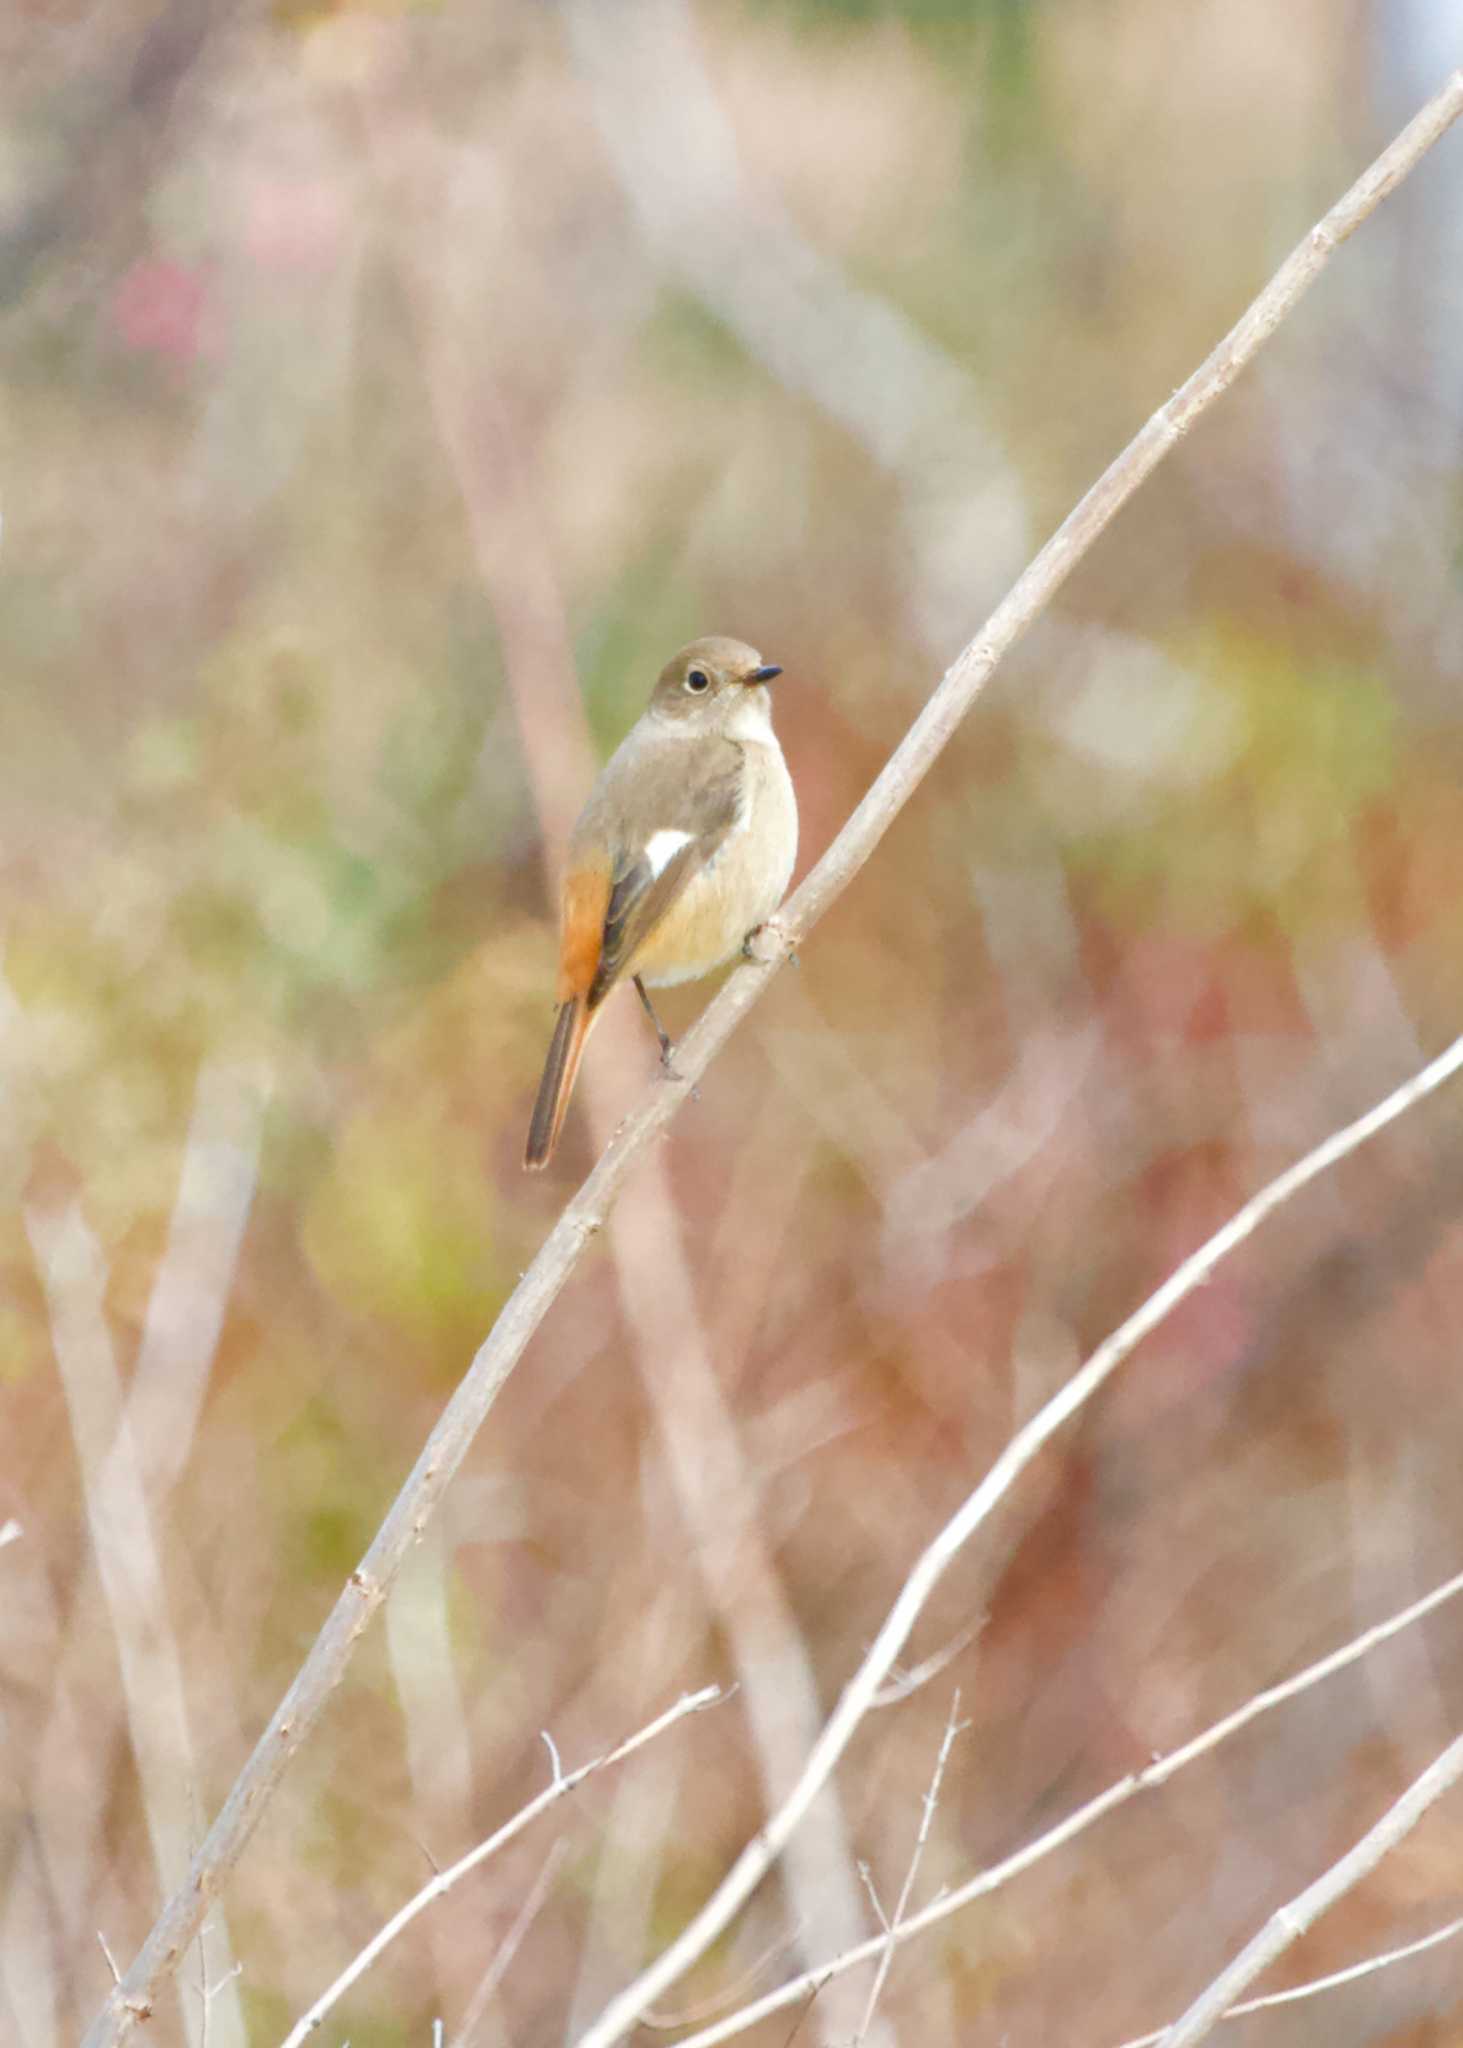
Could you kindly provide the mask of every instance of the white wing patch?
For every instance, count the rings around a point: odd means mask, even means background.
[[[664,829],[652,834],[645,847],[644,854],[653,876],[659,876],[673,856],[690,841],[692,835],[684,831]]]

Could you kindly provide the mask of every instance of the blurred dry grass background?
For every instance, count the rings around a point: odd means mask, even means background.
[[[551,1011],[553,862],[568,817],[668,651],[699,630],[741,633],[786,667],[777,714],[816,855],[1005,579],[1458,54],[1447,2],[713,1],[451,0],[418,8],[20,3],[0,23],[0,849],[4,881],[0,1008],[0,1509],[23,1533],[0,1552],[0,2013],[26,2048],[72,2038],[137,1944],[590,1146],[582,1116],[547,1181],[517,1165]],[[915,1554],[1012,1431],[1098,1338],[1267,1175],[1400,1079],[1463,1021],[1462,142],[1454,135],[1343,256],[1244,383],[1156,477],[993,687],[882,850],[715,1067],[613,1244],[575,1276],[226,1894],[155,2039],[273,2042],[404,1897],[543,1783],[545,1727],[573,1765],[690,1687],[740,1677],[741,1702],[685,1724],[437,1909],[364,1982],[322,2036],[382,2048],[453,2030],[556,1838],[565,1858],[476,2042],[559,2040],[695,1909],[856,1661]],[[1292,1207],[1147,1346],[939,1592],[919,1654],[984,1623],[943,1674],[860,1735],[803,1872],[772,1883],[684,1992],[711,1999],[823,1905],[872,1929],[853,1860],[895,1897],[955,1684],[965,1716],[922,1872],[922,1897],[1007,1850],[1105,1783],[1459,1568],[1463,1145],[1446,1095]],[[1447,1612],[897,1959],[882,2006],[885,2040],[1110,2044],[1174,2013],[1264,1915],[1348,1843],[1459,1726],[1463,1643]],[[1231,2041],[1440,2047],[1463,2036],[1463,1960],[1447,1947],[1329,1999],[1235,2024]],[[1457,1913],[1463,1821],[1446,1807],[1292,1958],[1299,1978]],[[652,1077],[655,1047],[629,1015],[595,1041],[586,1108],[604,1128]]]

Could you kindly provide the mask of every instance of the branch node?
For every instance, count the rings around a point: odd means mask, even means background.
[[[768,966],[794,957],[794,936],[779,915],[774,914],[747,934],[742,947],[743,956],[751,962]]]

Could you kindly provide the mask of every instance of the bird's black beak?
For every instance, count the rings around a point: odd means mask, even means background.
[[[748,683],[765,683],[770,681],[783,673],[781,666],[773,664],[765,664],[752,671],[747,678]]]

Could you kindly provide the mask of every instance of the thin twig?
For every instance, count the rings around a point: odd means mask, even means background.
[[[1460,1734],[1448,1746],[1353,1848],[1289,1903],[1279,1908],[1232,1962],[1161,2037],[1161,2048],[1190,2048],[1207,2037],[1241,1992],[1401,1842],[1425,1812],[1463,1776],[1463,1738]]]
[[[1425,1069],[1277,1177],[1181,1265],[1017,1433],[976,1488],[928,1546],[908,1577],[865,1659],[845,1689],[791,1793],[746,1847],[706,1904],[665,1952],[614,2000],[582,2040],[582,2048],[607,2048],[632,2026],[643,2006],[654,2002],[716,1939],[777,1859],[864,1718],[925,1605],[950,1564],[1056,1432],[1084,1406],[1138,1345],[1281,1205],[1463,1067],[1462,1036]]]
[[[469,2048],[473,2036],[525,1937],[542,1906],[567,1849],[565,1839],[556,1842],[525,1899],[508,1933],[490,1962],[470,2002],[453,2042],[453,2048]]]
[[[463,1877],[503,1849],[544,1812],[594,1774],[627,1758],[683,1718],[722,1702],[728,1696],[714,1684],[684,1697],[618,1746],[569,1773],[563,1772],[557,1750],[549,1743],[553,1772],[551,1783],[497,1831],[435,1877],[409,1900],[361,1951],[294,2026],[282,2048],[299,2048],[332,2008],[408,1925]]]
[[[120,1986],[112,1987],[82,2047],[111,2048],[126,2037],[178,1960],[273,1796],[290,1760],[311,1733],[361,1637],[526,1346],[595,1235],[629,1172],[672,1117],[781,965],[861,869],[942,751],[998,663],[1041,613],[1080,560],[1174,444],[1225,391],[1298,302],[1338,246],[1414,168],[1463,111],[1463,76],[1460,69],[1291,255],[1238,323],[1176,395],[1150,419],[1064,522],[951,668],[859,806],[764,937],[759,958],[734,973],[678,1047],[676,1078],[659,1077],[565,1209],[475,1356],[363,1559],[354,1571],[208,1833],[182,1886],[170,1897]],[[633,2016],[622,1999],[614,2006],[616,2037]]]
[[[896,1664],[891,1680],[879,1690],[870,1703],[871,1710],[881,1710],[906,1700],[946,1669],[972,1641],[984,1624],[985,1616],[977,1616],[937,1651],[907,1671],[901,1671]]]
[[[900,1926],[896,1939],[900,1945],[985,1896],[997,1891],[1139,1794],[1155,1788],[1261,1716],[1365,1657],[1382,1643],[1463,1592],[1463,1573],[1459,1573],[1418,1601],[1289,1678],[1261,1692],[1179,1748],[1115,1782],[1008,1857],[943,1894]],[[758,2000],[677,2044],[677,2048],[712,2048],[798,2000],[827,1981],[880,1955],[883,1937],[871,1939],[786,1982]]]
[[[865,2039],[891,1966],[900,1928],[905,1919],[915,1879],[931,1829],[944,1773],[953,1743],[962,1726],[959,1722],[960,1691],[954,1693],[944,1733],[928,1789],[924,1797],[920,1825],[892,1921],[887,1924],[887,1933],[854,2046],[860,2048]]]
[[[715,2014],[729,2011],[736,2006],[744,1991],[766,1971],[773,1958],[790,1948],[798,1938],[795,1932],[779,1934],[741,1971],[731,1985],[723,1987],[712,1997],[701,2000],[694,2006],[652,2010],[642,2016],[641,2028],[664,2033],[699,2024]],[[861,1875],[865,1866],[859,1865]]]
[[[860,1860],[857,1866],[858,1875],[868,1895],[874,1910],[875,1917],[887,1937],[890,1927],[890,1923],[877,1892],[870,1867],[867,1862]]]
[[[1426,1935],[1402,1946],[1379,1954],[1322,1977],[1229,2007],[1222,2017],[1227,2020],[1246,2016],[1259,2011],[1308,1999],[1409,1959],[1456,1936],[1463,1928],[1463,1917],[1459,1917]],[[1159,2029],[1121,2044],[1123,2048],[1161,2048],[1166,2029]]]
[[[797,2037],[812,2011],[822,1988],[820,1983],[810,1991],[794,2024],[784,2043],[782,2048],[793,2048]]]
[[[207,1997],[209,2002],[225,1989],[226,1985],[242,1976],[243,1966],[242,1961],[235,1961],[226,1974],[208,1988]]]

